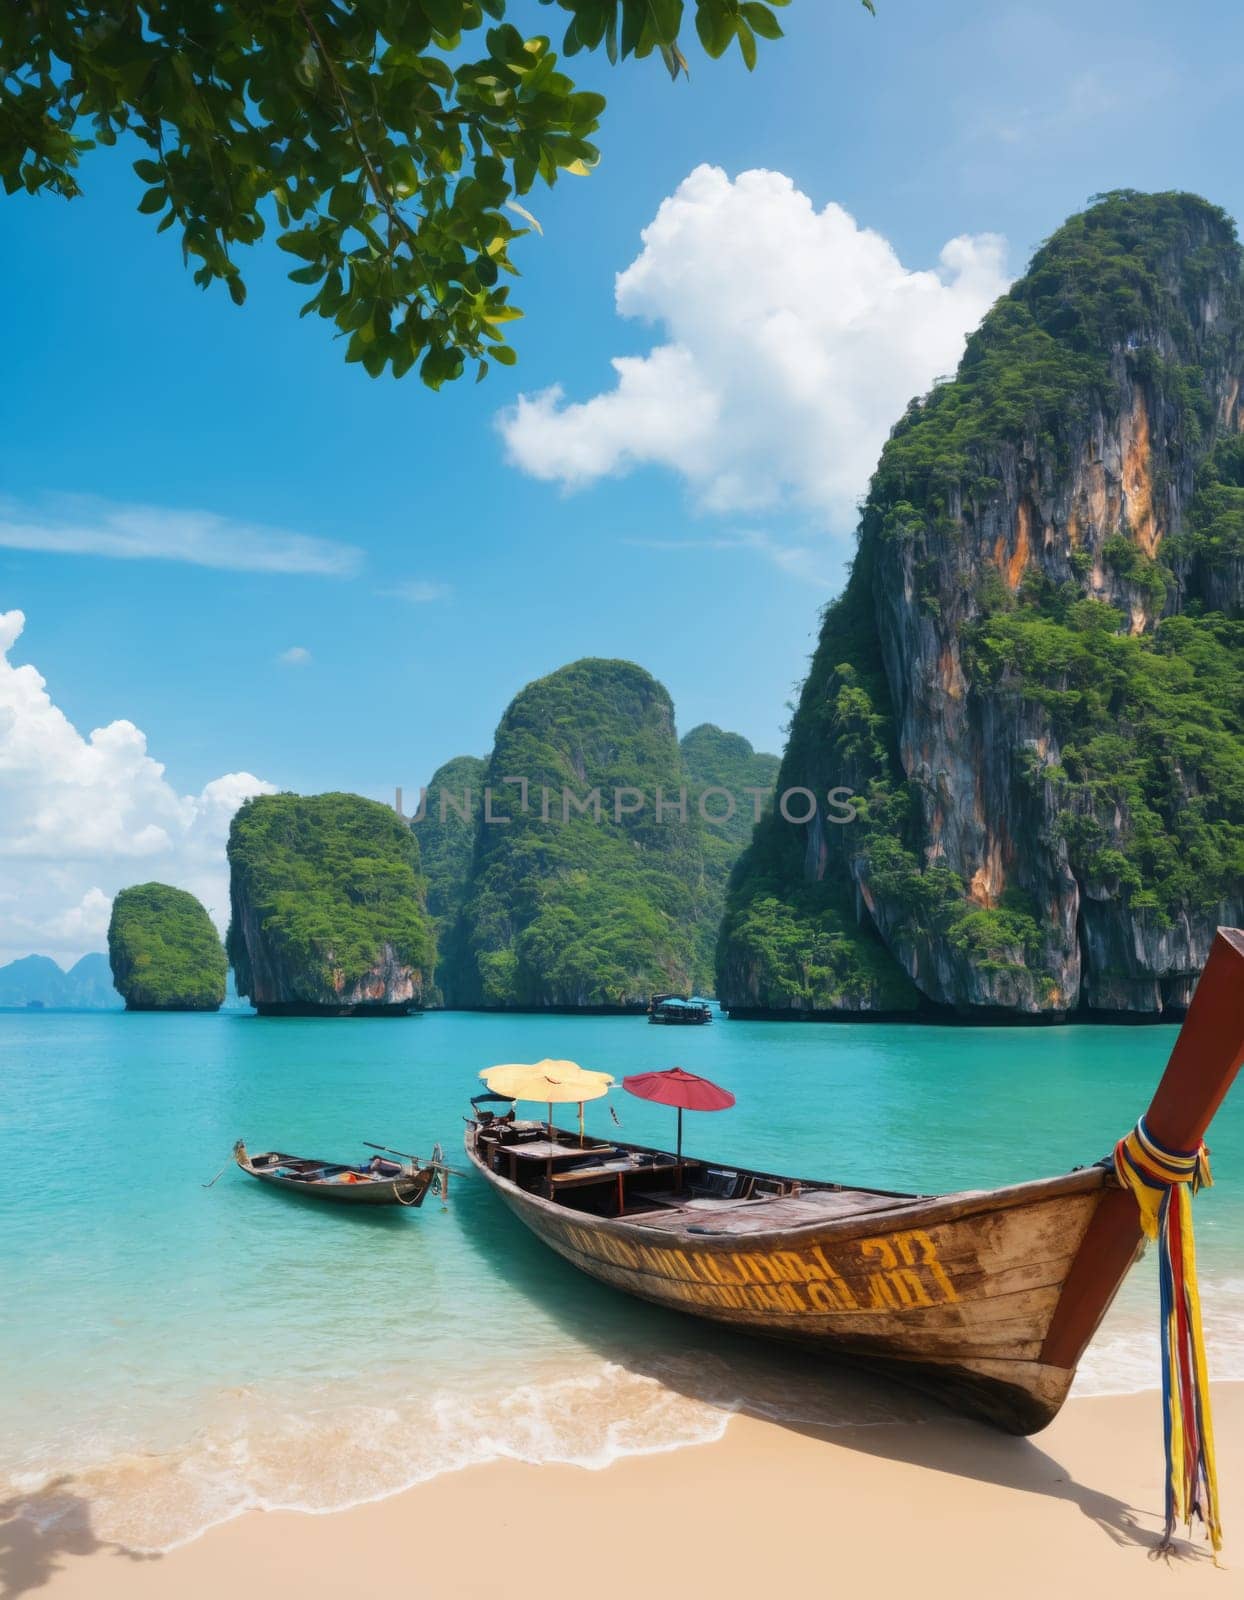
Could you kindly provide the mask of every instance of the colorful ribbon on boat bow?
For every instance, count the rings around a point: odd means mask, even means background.
[[[1117,1144],[1114,1154],[1115,1173],[1137,1200],[1143,1232],[1158,1243],[1162,1326],[1162,1378],[1167,1478],[1164,1547],[1170,1545],[1178,1522],[1190,1527],[1194,1516],[1204,1521],[1215,1556],[1222,1547],[1209,1389],[1196,1270],[1191,1195],[1213,1183],[1205,1145],[1191,1152],[1172,1150],[1153,1137],[1142,1117],[1134,1130]]]

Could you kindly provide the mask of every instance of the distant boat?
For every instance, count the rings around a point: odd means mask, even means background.
[[[465,1148],[475,1168],[509,1208],[542,1242],[586,1274],[649,1302],[885,1373],[1014,1434],[1030,1434],[1049,1424],[1067,1397],[1078,1362],[1143,1244],[1138,1205],[1108,1157],[1064,1174],[1002,1187],[923,1196],[803,1179],[611,1141],[583,1141],[577,1133],[491,1117],[477,1110],[468,1123]],[[1145,1122],[1145,1135],[1182,1158],[1195,1151],[1244,1058],[1244,931],[1220,930]],[[1023,1129],[1015,1129],[1016,1162],[1023,1161]]]
[[[649,1022],[653,1024],[672,1025],[702,1025],[712,1022],[712,1012],[709,1002],[697,996],[685,996],[669,993],[652,995],[647,1009]]]
[[[42,1011],[46,1009],[46,1004],[43,1000],[35,999],[30,999],[25,1004],[25,1009],[31,1011]]]
[[[439,1173],[442,1178],[451,1170],[435,1157],[426,1163],[413,1156],[405,1162],[378,1155],[356,1165],[300,1157],[272,1151],[250,1156],[242,1140],[236,1142],[233,1153],[236,1164],[258,1180],[295,1193],[346,1204],[421,1206]]]

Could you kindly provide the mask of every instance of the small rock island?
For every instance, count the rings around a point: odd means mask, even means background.
[[[435,946],[417,840],[409,827],[388,806],[343,792],[304,797],[289,793],[254,797],[234,817],[228,841],[231,911],[227,950],[239,990],[263,1016],[401,1016],[422,1008],[435,964]]]
[[[123,889],[114,899],[108,933],[108,949],[113,980],[129,1011],[218,1011],[226,995],[227,960],[219,936],[205,908],[192,893],[161,883],[152,882]]]

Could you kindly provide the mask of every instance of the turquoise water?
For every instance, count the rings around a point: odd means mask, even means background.
[[[275,1194],[231,1169],[207,1189],[239,1135],[250,1145],[353,1159],[366,1138],[425,1153],[439,1139],[453,1160],[478,1069],[496,1061],[564,1057],[617,1074],[678,1064],[720,1080],[738,1095],[735,1111],[688,1119],[687,1150],[800,1174],[924,1192],[1013,1182],[1098,1159],[1143,1110],[1175,1036],[1170,1028],[969,1029],[724,1023],[671,1035],[638,1019],[434,1014],[395,1022],[51,1013],[0,1015],[0,1371],[0,1499],[27,1495],[31,1516],[61,1514],[42,1486],[67,1476],[100,1537],[163,1548],[253,1504],[326,1509],[391,1492],[428,1475],[501,1455],[602,1465],[628,1451],[667,1449],[717,1436],[739,1405],[826,1422],[921,1415],[918,1402],[629,1301],[579,1276],[535,1243],[474,1178],[453,1181],[447,1209],[431,1199],[420,1212],[348,1213]],[[1214,1376],[1244,1376],[1244,1094],[1236,1093],[1211,1132],[1217,1186],[1198,1200],[1197,1221]],[[1155,1291],[1148,1262],[1134,1276],[1082,1368],[1081,1388],[1097,1392],[1148,1387],[1156,1380]],[[626,1138],[670,1142],[674,1113],[615,1094]],[[588,1107],[589,1131],[611,1131],[607,1107]]]

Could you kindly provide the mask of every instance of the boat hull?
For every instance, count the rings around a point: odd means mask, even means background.
[[[431,1174],[425,1181],[421,1172],[414,1177],[390,1181],[349,1184],[330,1182],[310,1182],[286,1178],[244,1167],[257,1181],[312,1199],[347,1205],[414,1205],[420,1203],[431,1180]]]
[[[801,1346],[831,1359],[872,1369],[931,1393],[956,1409],[1015,1434],[1033,1433],[1050,1423],[1066,1398],[1075,1370],[1041,1360],[1042,1347],[1074,1259],[1111,1180],[1101,1167],[1007,1189],[931,1200],[842,1191],[842,1219],[766,1228],[766,1204],[776,1218],[799,1204],[781,1200],[755,1205],[741,1229],[738,1210],[718,1233],[708,1210],[701,1226],[649,1216],[635,1221],[578,1212],[522,1188],[488,1167],[469,1130],[466,1153],[515,1215],[550,1248],[593,1278],[642,1299],[750,1334]]]

